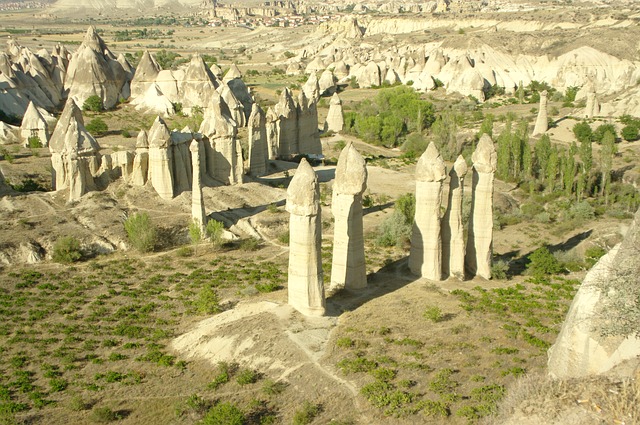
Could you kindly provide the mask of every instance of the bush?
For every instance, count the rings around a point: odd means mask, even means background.
[[[622,138],[627,141],[633,141],[638,140],[639,136],[639,131],[637,127],[633,125],[627,125],[622,129],[621,134]]]
[[[223,402],[217,404],[209,410],[200,423],[203,425],[243,425],[245,422],[245,417],[242,411],[232,403],[227,402]]]
[[[306,425],[312,422],[316,416],[320,413],[321,409],[320,405],[313,404],[308,401],[305,401],[301,409],[296,411],[293,418],[293,425]]]
[[[99,136],[104,134],[108,131],[108,127],[106,123],[100,118],[95,118],[85,125],[86,130],[93,135]]]
[[[492,263],[491,270],[491,276],[495,281],[495,279],[500,280],[506,280],[508,277],[507,273],[509,269],[509,266],[507,262],[503,260],[499,260]]]
[[[529,262],[526,266],[527,270],[535,277],[542,277],[559,273],[562,271],[559,261],[554,257],[546,246],[544,246],[537,249],[528,256]]]
[[[588,248],[585,252],[585,263],[590,267],[594,266],[597,261],[607,252],[602,248],[597,246],[595,246]]]
[[[224,225],[222,222],[215,220],[209,220],[207,224],[205,232],[210,239],[214,246],[218,247],[223,245],[224,241],[222,237],[224,229]]]
[[[32,149],[41,148],[43,147],[43,145],[39,137],[37,136],[32,136],[27,139],[28,141],[28,147]]]
[[[205,314],[215,314],[221,312],[222,308],[219,303],[219,296],[210,284],[206,284],[200,291],[195,302],[195,305],[198,312]]]
[[[598,144],[602,143],[604,137],[607,132],[609,132],[614,135],[614,138],[617,138],[617,134],[615,126],[612,124],[603,124],[599,126],[598,126],[596,130],[594,131],[593,136],[594,142],[595,140]]]
[[[99,423],[106,423],[115,421],[120,419],[123,417],[119,413],[114,411],[108,407],[98,407],[93,410],[91,414],[91,421]]]
[[[93,95],[88,97],[83,104],[82,109],[85,111],[100,112],[104,110],[104,106],[103,101],[101,97],[97,95]]]
[[[575,124],[572,130],[576,138],[580,142],[593,141],[593,132],[589,124],[585,122],[580,122],[582,123]]]
[[[80,249],[80,243],[74,236],[67,236],[59,239],[54,243],[52,257],[55,262],[67,264],[80,260],[82,256]]]
[[[149,252],[154,250],[157,240],[157,232],[155,227],[151,221],[148,213],[134,213],[124,221],[124,225],[129,241],[135,249],[141,252]]]
[[[394,210],[391,216],[387,217],[378,228],[379,234],[376,240],[377,244],[383,246],[400,246],[407,242],[411,236],[412,226],[415,213],[415,196],[410,193],[400,197],[395,203]]]

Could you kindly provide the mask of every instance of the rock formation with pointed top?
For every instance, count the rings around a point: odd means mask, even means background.
[[[198,224],[203,235],[206,227],[206,217],[205,208],[202,191],[200,156],[200,152],[202,152],[204,147],[202,140],[193,139],[190,144],[192,172],[192,220]]]
[[[318,80],[319,90],[319,96],[327,96],[332,95],[336,93],[337,85],[336,87],[337,80],[333,73],[330,69],[326,69],[321,75],[320,79]]]
[[[135,106],[137,110],[147,113],[158,115],[162,117],[167,117],[175,113],[175,105],[160,89],[157,83],[151,83],[144,94],[133,99],[130,103]]]
[[[137,135],[135,156],[133,162],[131,178],[131,184],[135,186],[144,186],[147,182],[149,162],[149,145],[146,131],[142,130]]]
[[[539,136],[545,133],[548,129],[547,101],[547,91],[545,90],[540,93],[540,101],[538,114],[532,134],[532,137]]]
[[[227,72],[224,77],[223,81],[226,82],[230,81],[230,80],[238,78],[242,78],[242,74],[239,69],[235,63],[232,63],[232,64]]]
[[[464,280],[465,273],[464,260],[465,254],[464,231],[462,221],[462,207],[464,188],[464,178],[468,170],[466,162],[460,154],[456,160],[449,174],[450,178],[448,205],[442,221],[442,268],[443,278],[454,277],[460,280]]]
[[[50,139],[49,146],[52,164],[52,185],[55,191],[69,188],[69,201],[77,200],[87,192],[95,189],[94,175],[98,173],[100,167],[99,146],[97,142],[89,132],[85,129],[82,114],[73,99],[69,99]]]
[[[248,142],[249,150],[248,154],[249,166],[249,174],[253,176],[261,176],[267,173],[268,167],[269,150],[267,143],[267,135],[265,114],[257,103],[255,103],[248,123]]]
[[[233,93],[236,99],[241,103],[243,107],[243,111],[245,115],[245,123],[248,119],[252,110],[252,106],[254,102],[251,92],[247,86],[241,78],[235,78],[230,80],[225,83]]]
[[[220,95],[227,105],[231,114],[231,116],[236,123],[237,127],[244,127],[246,124],[246,118],[243,105],[235,96],[226,83],[220,86],[219,91]]]
[[[266,133],[268,152],[268,159],[275,160],[278,156],[278,135],[279,127],[278,118],[274,111],[271,107],[268,107],[265,116],[266,129]]]
[[[291,92],[288,88],[284,88],[279,101],[274,108],[275,113],[278,118],[277,123],[277,136],[278,156],[286,158],[299,152],[298,147],[298,116],[296,104],[293,99]]]
[[[321,253],[321,233],[320,194],[317,175],[307,161],[303,157],[287,190],[286,210],[290,213],[290,240],[288,276],[288,303],[305,316],[322,316],[325,312],[325,301]]]
[[[171,134],[165,123],[161,117],[157,117],[154,122],[149,132],[147,137],[149,145],[149,158],[148,179],[153,187],[161,198],[167,200],[172,199],[174,195],[173,184],[173,171],[172,162],[173,164],[172,151],[170,148],[171,142]]]
[[[243,163],[237,159],[242,158],[240,144],[236,137],[237,133],[236,123],[231,117],[231,112],[222,98],[218,96],[212,100],[207,109],[199,131],[206,139],[205,144],[205,153],[207,173],[210,177],[226,184],[242,183]]]
[[[364,159],[349,141],[339,156],[333,189],[332,212],[335,220],[334,229],[334,237],[330,291],[333,292],[340,289],[355,290],[364,288],[367,282],[364,243],[362,197],[366,188],[367,172]]]
[[[126,81],[126,72],[98,34],[92,25],[88,30],[82,43],[71,59],[68,66],[64,86],[68,93],[68,97],[72,98],[81,106],[87,98],[93,95],[99,96],[103,101],[104,107],[108,109],[116,105],[122,95],[122,90]]]
[[[409,261],[409,267],[411,272],[424,278],[438,281],[442,279],[440,219],[440,209],[443,181],[446,177],[446,170],[444,162],[434,143],[430,143],[420,158],[416,167],[416,203]]]
[[[2,121],[0,121],[0,144],[4,145],[9,144],[14,144],[20,142],[20,138],[18,134],[20,130],[20,127],[13,126]]]
[[[297,140],[298,150],[291,153],[310,154],[318,155],[322,154],[322,147],[319,135],[318,124],[318,118],[316,102],[312,99],[307,99],[303,91],[301,91],[298,101],[297,112],[297,117],[298,121],[297,126],[298,131]]]
[[[216,97],[217,92],[216,89],[220,86],[220,82],[216,78],[211,72],[199,54],[194,54],[184,74],[184,78],[181,80],[179,90],[180,101],[185,112],[189,113],[192,107],[196,106],[203,108],[207,108]]]
[[[491,276],[493,229],[493,203],[494,175],[497,164],[497,154],[492,139],[485,133],[480,139],[475,151],[472,155],[473,166],[471,210],[469,221],[469,227],[465,259],[465,268],[469,276],[480,276],[488,280]]]
[[[43,147],[48,146],[49,138],[48,124],[33,102],[30,102],[28,107],[22,120],[22,123],[20,127],[20,134],[25,147],[29,147],[29,139],[32,138],[37,137]]]
[[[306,82],[302,87],[302,91],[308,99],[318,100],[321,94],[319,83],[317,76],[314,71],[312,72]]]
[[[130,85],[131,91],[131,95],[134,99],[140,96],[144,96],[150,86],[155,84],[155,81],[161,69],[161,68],[151,53],[147,50],[145,50],[139,62]]]
[[[342,102],[340,98],[337,93],[334,93],[330,101],[329,109],[325,123],[325,131],[329,131],[338,132],[342,131],[344,126],[344,119],[342,106]]]
[[[185,191],[191,190],[192,171],[191,166],[191,155],[189,148],[191,141],[195,139],[195,135],[189,127],[186,127],[180,131],[176,130],[171,131],[170,147],[172,160],[173,190],[175,196]]]

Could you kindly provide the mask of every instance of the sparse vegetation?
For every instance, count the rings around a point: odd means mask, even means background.
[[[67,236],[59,239],[54,243],[52,257],[53,261],[66,264],[69,264],[79,260],[82,258],[80,243],[74,236]]]
[[[124,225],[126,233],[130,242],[134,248],[140,252],[149,252],[154,249],[157,241],[157,233],[156,229],[147,213],[134,213],[125,220]]]

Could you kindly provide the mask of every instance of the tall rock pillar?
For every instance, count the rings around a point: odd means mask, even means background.
[[[164,121],[158,116],[149,131],[148,137],[149,147],[149,179],[153,187],[161,198],[168,200],[173,199],[173,182],[174,178],[172,168],[172,164],[171,135]]]
[[[546,90],[540,93],[540,101],[538,114],[532,135],[533,136],[538,136],[544,134],[548,129],[547,101],[547,92]]]
[[[448,202],[448,206],[442,221],[442,271],[445,278],[452,276],[460,280],[464,280],[464,259],[465,253],[464,234],[462,222],[462,206],[464,187],[464,178],[468,170],[466,162],[460,154],[455,162],[449,174],[450,178],[450,182]]]
[[[143,130],[141,130],[138,135],[136,143],[136,147],[135,156],[133,162],[131,179],[131,183],[136,186],[143,186],[147,183],[149,160],[149,146],[147,137],[147,133]]]
[[[335,219],[333,253],[330,292],[342,289],[354,290],[363,288],[367,285],[363,230],[362,195],[366,187],[367,172],[365,162],[363,158],[350,141],[339,156],[333,189],[332,212]]]
[[[203,234],[206,226],[206,215],[202,191],[200,157],[200,152],[204,150],[203,141],[194,139],[191,143],[189,148],[191,153],[192,169],[192,220],[198,223]]]
[[[288,276],[288,303],[304,315],[311,316],[323,316],[325,311],[325,302],[321,256],[321,220],[319,200],[320,196],[317,175],[307,161],[303,158],[287,190],[286,210],[290,213],[290,246]]]
[[[592,118],[599,115],[600,110],[600,106],[597,98],[596,91],[588,92],[586,98],[586,105],[584,113],[584,118]]]
[[[491,279],[493,224],[493,201],[494,175],[497,163],[497,156],[492,139],[486,133],[481,138],[472,156],[473,166],[472,191],[472,200],[465,260],[466,270],[470,276],[480,276],[487,279]]]
[[[267,135],[265,114],[257,103],[253,103],[252,110],[248,122],[248,138],[249,152],[248,157],[249,161],[249,174],[253,176],[261,176],[267,173],[268,166],[269,152],[267,141]]]
[[[415,218],[413,226],[409,263],[409,267],[412,273],[431,280],[441,280],[442,276],[441,254],[440,209],[442,190],[442,183],[446,176],[445,164],[435,145],[431,142],[420,158],[416,168],[416,201]]]

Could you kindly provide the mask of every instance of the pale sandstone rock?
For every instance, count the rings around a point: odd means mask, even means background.
[[[331,95],[335,93],[337,88],[336,84],[337,80],[332,71],[328,69],[321,74],[319,81],[318,79],[319,88],[319,92],[320,96],[326,96]]]
[[[239,169],[242,170],[242,161],[238,162],[238,157],[241,153],[239,142],[237,139],[237,126],[231,115],[228,107],[222,98],[219,96],[213,100],[207,109],[199,131],[206,139],[205,146],[206,167],[208,176],[225,184],[236,184],[242,182],[242,172],[238,173]]]
[[[149,168],[148,172],[151,185],[162,199],[168,200],[172,199],[174,195],[173,186],[173,171],[172,162],[173,164],[172,151],[170,148],[171,140],[171,134],[165,123],[161,117],[157,117],[148,133],[149,153]]]
[[[75,200],[88,191],[94,189],[93,175],[97,174],[100,163],[99,151],[100,147],[91,134],[85,129],[82,114],[72,97],[67,102],[59,120],[49,141],[49,149],[51,153],[52,169],[52,185],[55,191],[71,187],[69,200]]]
[[[141,130],[137,136],[135,156],[134,158],[132,167],[131,184],[135,186],[143,186],[147,183],[149,160],[149,147],[146,130]]]
[[[344,119],[343,114],[342,103],[340,98],[337,93],[334,93],[330,101],[330,105],[325,124],[325,131],[330,131],[339,132],[343,130],[344,124]]]
[[[287,190],[286,210],[290,213],[290,240],[288,278],[288,303],[305,316],[322,316],[325,312],[325,302],[321,254],[321,233],[320,194],[317,176],[307,161],[303,158]]]
[[[449,174],[450,178],[449,196],[447,209],[443,217],[442,224],[442,269],[444,278],[454,277],[460,280],[464,280],[465,273],[464,260],[465,254],[464,233],[462,221],[462,207],[464,188],[464,178],[468,170],[466,162],[460,154],[456,160]]]
[[[188,126],[179,131],[175,130],[171,131],[170,142],[171,157],[172,159],[171,163],[173,179],[173,191],[174,195],[178,195],[183,192],[191,190],[192,169],[191,168],[191,155],[189,149],[191,141],[195,139],[194,134]]]
[[[587,93],[586,106],[584,112],[584,118],[592,118],[598,116],[600,112],[600,106],[595,91]]]
[[[29,144],[28,139],[31,137],[37,137],[44,147],[48,146],[49,138],[48,124],[33,102],[30,102],[21,123],[20,133],[24,146],[28,148]]]
[[[341,289],[354,290],[365,288],[367,281],[364,245],[362,199],[363,192],[366,188],[367,172],[364,159],[352,144],[348,142],[339,157],[336,169],[335,181],[333,187],[332,213],[335,219],[330,293]]]
[[[318,79],[316,73],[312,72],[302,88],[302,90],[307,98],[316,100],[319,99],[321,93]]]
[[[253,97],[250,90],[241,78],[234,78],[234,79],[227,81],[226,84],[230,89],[233,93],[237,100],[242,104],[245,117],[245,123],[252,111],[252,106],[254,102]]]
[[[247,127],[248,127],[249,163],[249,174],[253,176],[261,176],[267,173],[269,153],[267,138],[266,120],[265,115],[260,106],[256,103],[253,108]]]
[[[122,89],[126,81],[126,73],[122,66],[116,59],[96,32],[92,25],[88,30],[82,43],[71,59],[68,66],[64,86],[68,93],[68,97],[73,99],[81,106],[89,96],[95,95],[100,96],[106,109],[114,107],[122,95]]]
[[[415,217],[411,240],[411,247],[409,259],[409,267],[411,272],[424,278],[438,281],[442,279],[440,219],[440,208],[442,192],[442,183],[446,176],[446,170],[444,162],[434,143],[430,143],[426,150],[420,158],[416,167],[416,202]]]
[[[181,102],[181,97],[179,85],[179,81],[184,77],[184,73],[177,71],[163,70],[158,73],[155,83],[158,87],[161,93],[170,101],[175,103],[177,102]]]
[[[349,69],[344,61],[340,60],[340,61],[335,62],[335,66],[333,72],[335,76],[338,80],[348,77],[349,73]]]
[[[640,211],[639,209],[623,241],[598,261],[585,277],[574,299],[554,345],[549,350],[548,373],[555,378],[574,378],[606,373],[624,361],[630,361],[637,366],[640,361],[640,340],[637,323],[630,323],[629,317],[624,317],[627,313],[612,303],[615,298],[626,297],[625,303],[631,309],[638,305],[638,300],[624,295],[630,281],[637,284],[640,265],[638,254],[640,243]],[[610,324],[628,323],[628,328],[615,333],[606,331]]]
[[[10,125],[0,120],[0,144],[14,144],[19,143],[20,139],[18,135],[19,131],[20,131],[20,127]]]
[[[244,127],[246,124],[246,118],[243,105],[236,97],[227,84],[220,85],[219,91],[220,95],[228,107],[232,117],[238,127]]]
[[[223,75],[222,70],[216,63],[213,63],[210,68],[211,73],[218,79],[222,79]]]
[[[326,67],[322,59],[318,56],[317,55],[305,68],[305,73],[308,74],[313,74],[317,72],[323,71]]]
[[[242,74],[239,69],[235,63],[232,63],[231,67],[229,69],[225,75],[223,81],[226,82],[238,78],[242,78]]]
[[[299,61],[293,61],[292,62],[288,64],[286,71],[286,75],[290,76],[294,76],[301,75],[302,73],[302,67]]]
[[[472,201],[469,222],[469,227],[465,258],[465,268],[470,276],[479,276],[487,279],[491,278],[493,230],[493,183],[497,162],[497,155],[493,142],[489,136],[485,134],[481,138],[473,155]]]
[[[539,136],[545,133],[548,129],[547,103],[547,92],[546,90],[540,93],[540,101],[538,114],[532,134],[532,136]]]
[[[192,107],[196,106],[206,108],[216,97],[216,90],[220,85],[220,83],[207,67],[202,57],[198,54],[194,54],[184,74],[184,78],[180,81],[179,92],[179,97],[185,112],[189,113]]]
[[[312,99],[307,99],[303,91],[301,91],[298,102],[297,111],[298,122],[297,127],[298,132],[297,139],[298,150],[291,153],[309,154],[322,155],[322,148],[319,134],[316,102]]]
[[[266,124],[266,130],[267,144],[269,155],[269,159],[274,160],[278,157],[278,137],[279,125],[277,116],[271,107],[268,107],[265,118]]]
[[[154,84],[157,77],[161,69],[154,57],[150,54],[148,50],[145,50],[139,62],[130,85],[131,89],[131,96],[134,98],[144,95],[151,85]]]
[[[137,110],[147,113],[161,116],[162,117],[167,117],[175,113],[175,108],[174,104],[161,90],[157,83],[151,83],[143,94],[133,99],[130,103],[135,106]]]
[[[191,141],[189,149],[191,153],[192,173],[192,220],[198,224],[202,233],[204,234],[207,216],[206,217],[205,208],[202,191],[200,155],[204,148],[202,140],[194,140]]]
[[[357,79],[358,83],[361,88],[369,88],[373,86],[381,86],[381,79],[380,70],[378,66],[375,62],[370,62],[363,68],[361,75]]]
[[[297,108],[292,96],[291,91],[286,87],[282,93],[278,103],[274,106],[274,111],[278,119],[277,136],[278,156],[286,158],[299,152],[298,147],[298,117]]]

